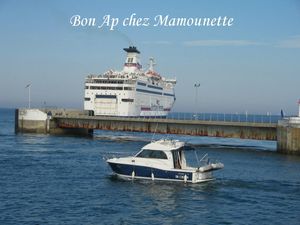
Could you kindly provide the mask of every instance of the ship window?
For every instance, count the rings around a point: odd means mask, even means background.
[[[133,58],[128,58],[128,63],[132,63],[133,62]]]
[[[124,90],[133,90],[133,88],[131,87],[124,87]]]
[[[116,98],[116,96],[114,95],[96,95],[96,98]]]
[[[162,92],[151,91],[142,89],[138,89],[137,87],[136,91],[141,92],[155,94],[162,95]]]
[[[122,99],[122,102],[134,102],[134,99]]]
[[[141,82],[137,82],[137,84],[142,86],[146,86],[146,84]]]
[[[89,89],[89,86],[85,86],[85,89]]]
[[[162,95],[169,96],[174,96],[176,95],[172,94],[165,93]]]
[[[136,157],[144,158],[148,158],[163,159],[167,159],[167,158],[166,154],[162,151],[154,150],[143,150],[143,151],[139,153]]]
[[[148,87],[156,89],[163,90],[163,89],[164,88],[155,86],[151,85],[148,85]]]
[[[106,90],[123,90],[123,87],[114,87],[100,86],[91,86],[90,89]]]
[[[85,101],[90,101],[90,98],[84,98]]]

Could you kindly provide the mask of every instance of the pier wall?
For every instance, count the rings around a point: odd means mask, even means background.
[[[49,121],[47,121],[47,114],[43,112],[38,109],[16,109],[15,114],[15,132],[36,133],[46,133],[47,131],[47,126]]]
[[[127,131],[150,132],[174,134],[178,134],[200,136],[235,138],[266,140],[276,140],[276,124],[253,123],[241,122],[208,121],[198,121],[196,120],[192,121],[168,119],[154,119],[132,118],[108,117],[87,117],[74,118],[54,117],[57,123],[60,128],[78,128],[110,130]]]
[[[170,119],[144,118],[113,117],[99,116],[88,116],[86,112],[76,110],[54,109],[49,110],[41,109],[16,109],[15,116],[15,132],[52,134],[65,135],[88,135],[92,134],[94,129],[124,131],[153,132],[167,134],[175,134],[201,136],[213,137],[234,138],[264,140],[270,140],[277,141],[277,151],[281,153],[290,154],[300,154],[300,117],[287,118],[278,122],[278,124],[270,123],[233,122],[219,121],[183,120]]]
[[[86,114],[81,111],[75,110],[55,109],[51,110],[41,109],[15,109],[15,133],[39,133],[43,134],[66,135],[90,135],[93,131],[88,129],[80,128],[75,128],[71,129],[58,127],[57,122],[53,119],[53,115],[60,116],[81,116]]]
[[[300,154],[300,117],[290,117],[292,118],[287,118],[278,122],[277,131],[277,151],[282,153],[293,154]]]

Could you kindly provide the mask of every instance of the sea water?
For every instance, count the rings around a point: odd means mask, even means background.
[[[184,136],[173,136],[132,132],[96,131],[92,137],[55,136],[39,134],[14,134],[14,109],[0,109],[0,224],[6,225],[11,224],[167,224],[300,224],[300,156],[276,154],[276,142]],[[214,173],[216,180],[207,183],[197,184],[190,184],[153,181],[128,181],[120,180],[115,177],[106,163],[105,159],[114,156],[132,155],[152,139],[166,138],[167,137],[185,141],[196,149],[196,153],[188,152],[188,159],[191,164],[197,164],[195,153],[200,159],[205,153],[225,164],[225,168]]]

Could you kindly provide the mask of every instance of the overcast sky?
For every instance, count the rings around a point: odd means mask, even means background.
[[[188,0],[182,1],[148,1],[134,0],[120,1],[84,0],[75,1],[55,0],[48,1],[28,0],[21,1],[11,0],[0,0],[0,14],[1,28],[0,43],[0,107],[23,107],[27,105],[28,92],[25,86],[31,82],[32,106],[39,107],[43,105],[71,108],[83,108],[84,79],[89,73],[100,74],[111,68],[121,70],[125,59],[125,52],[121,49],[133,43],[141,52],[142,65],[147,68],[148,58],[153,56],[157,63],[156,70],[166,77],[176,77],[178,81],[176,88],[177,100],[173,111],[188,111],[232,113],[238,112],[279,114],[282,108],[288,114],[297,114],[297,101],[300,97],[300,0],[261,0],[241,1],[237,0],[219,1],[215,0],[199,1]],[[108,28],[86,27],[72,27],[69,21],[74,14],[97,19],[97,23],[101,23],[103,16],[108,15],[121,19],[128,17],[135,12],[137,17],[147,17],[152,20],[157,15],[176,17],[196,18],[225,16],[234,18],[233,26],[229,27],[199,27],[195,26],[185,27],[125,27],[120,24],[112,31]],[[198,90],[198,107],[195,106],[195,83],[201,84]]]

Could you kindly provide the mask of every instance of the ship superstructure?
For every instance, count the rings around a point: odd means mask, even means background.
[[[168,113],[171,109],[175,101],[175,97],[174,88],[176,84],[176,79],[168,79],[163,77],[158,73],[154,71],[154,59],[150,57],[149,69],[143,72],[139,57],[140,53],[136,47],[131,46],[128,48],[124,48],[124,50],[127,54],[126,60],[122,71],[118,71],[110,70],[100,75],[88,75],[85,81],[85,86],[84,109],[89,111],[90,115],[120,116],[131,117],[166,117]]]

